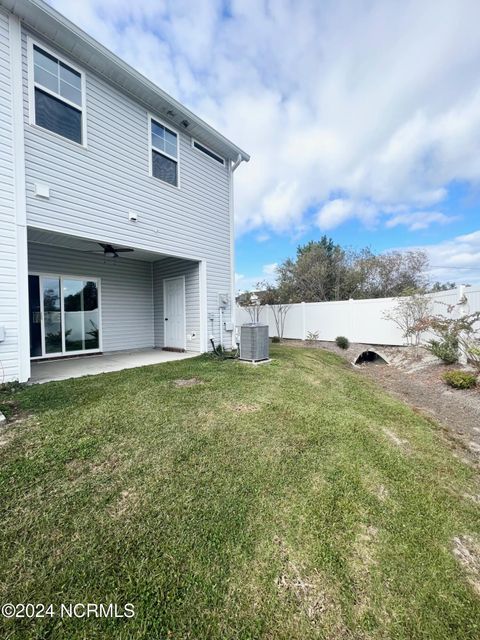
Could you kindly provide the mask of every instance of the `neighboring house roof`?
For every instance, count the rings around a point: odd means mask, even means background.
[[[90,68],[121,90],[146,106],[153,113],[163,117],[179,129],[185,131],[230,160],[237,160],[239,155],[243,160],[248,161],[250,156],[176,100],[169,95],[50,6],[41,0],[0,0],[0,5],[19,17],[25,25],[47,39],[76,61]],[[188,121],[188,126],[183,126],[182,121]]]

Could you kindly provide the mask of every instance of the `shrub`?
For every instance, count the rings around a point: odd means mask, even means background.
[[[319,331],[315,331],[313,332],[309,331],[306,336],[306,341],[309,342],[314,342],[318,340],[319,338]]]
[[[468,372],[460,370],[452,370],[444,373],[443,377],[446,383],[450,386],[457,389],[469,389],[474,387],[477,383],[477,378],[475,374]]]
[[[461,336],[460,343],[470,365],[472,365],[480,375],[480,345],[479,341],[471,338],[469,336],[465,337]]]
[[[271,340],[273,344],[274,343],[280,343],[280,341],[281,341],[279,336],[273,336]]]
[[[447,364],[453,364],[458,362],[459,354],[459,348],[458,339],[452,336],[448,336],[441,340],[430,340],[426,346],[427,350]]]
[[[338,347],[342,349],[348,349],[350,345],[348,338],[347,338],[343,336],[340,336],[336,337],[335,341]]]

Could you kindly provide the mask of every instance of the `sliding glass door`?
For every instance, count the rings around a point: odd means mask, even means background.
[[[62,354],[62,329],[61,296],[61,285],[59,277],[41,277],[41,294],[43,301],[43,313],[44,343],[45,355]]]
[[[96,279],[57,275],[33,275],[29,275],[30,316],[30,350],[31,358],[79,354],[86,352],[99,351],[100,345],[99,284]]]
[[[92,280],[83,280],[68,278],[63,278],[63,285],[64,314],[65,322],[65,348],[66,352],[86,351],[99,348],[99,324],[98,291],[96,281]]]

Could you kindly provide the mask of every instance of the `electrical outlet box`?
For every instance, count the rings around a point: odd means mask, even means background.
[[[233,332],[234,330],[234,324],[231,322],[226,322],[224,323],[225,327],[225,330],[229,332]]]
[[[129,212],[129,221],[135,222],[138,220],[138,216],[137,213],[131,210]]]
[[[227,307],[229,303],[229,294],[227,293],[219,293],[218,296],[218,307],[222,309],[228,308]]]
[[[208,315],[208,320],[213,322],[215,318],[215,314],[213,312],[209,312]]]

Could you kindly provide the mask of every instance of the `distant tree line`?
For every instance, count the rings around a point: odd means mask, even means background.
[[[288,258],[277,267],[277,282],[273,285],[264,282],[257,285],[257,293],[262,304],[309,302],[344,300],[351,298],[359,299],[402,296],[407,294],[446,290],[455,287],[454,283],[437,283],[429,285],[426,274],[429,265],[426,253],[421,250],[392,251],[376,255],[369,247],[357,250],[340,246],[327,236],[323,236],[319,241],[313,241],[298,247],[295,259]],[[248,292],[239,297],[239,304],[248,304],[249,296]]]

